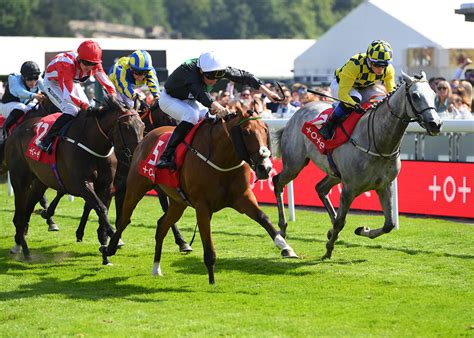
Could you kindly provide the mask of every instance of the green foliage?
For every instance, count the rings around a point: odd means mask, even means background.
[[[474,227],[470,224],[424,218],[400,217],[401,229],[373,240],[353,235],[353,229],[359,226],[381,227],[384,217],[351,213],[336,245],[333,258],[327,262],[319,259],[325,251],[326,233],[329,226],[328,216],[322,212],[297,210],[297,222],[289,222],[288,242],[301,257],[295,260],[283,260],[264,229],[244,215],[230,209],[221,210],[213,216],[212,231],[217,255],[215,287],[208,285],[199,233],[193,246],[194,252],[188,255],[179,254],[170,232],[164,243],[162,259],[163,277],[151,277],[156,219],[161,215],[157,198],[147,197],[140,202],[124,235],[125,246],[111,260],[115,266],[102,267],[96,232],[97,216],[91,215],[82,244],[75,242],[74,233],[82,212],[83,202],[78,199],[71,203],[65,198],[59,204],[55,218],[60,227],[60,232],[48,233],[46,222],[38,215],[31,216],[28,239],[32,257],[32,262],[24,262],[21,255],[9,255],[9,250],[13,245],[14,228],[11,222],[14,208],[13,198],[6,195],[6,184],[1,184],[0,189],[0,336],[50,337],[71,336],[105,337],[180,336],[203,337],[229,336],[250,337],[453,337],[473,336],[474,312],[472,305],[472,292],[474,285],[473,253]],[[192,209],[188,209],[178,223],[185,238],[189,240],[194,230],[195,216]],[[276,206],[268,206],[263,209],[276,224]],[[112,207],[109,214],[113,221],[115,212]]]
[[[180,32],[183,38],[206,39],[293,38],[317,38],[363,0],[211,0],[142,0],[138,1],[118,0],[0,0],[0,35],[15,36],[71,36],[67,23],[71,20],[97,20],[145,28],[157,25],[162,26],[169,31]]]

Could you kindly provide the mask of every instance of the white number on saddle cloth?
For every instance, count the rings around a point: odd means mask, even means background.
[[[41,121],[35,125],[35,130],[36,135],[35,144],[38,145],[50,127],[48,123],[42,122]]]
[[[330,114],[326,113],[326,111],[322,111],[313,121],[310,122],[314,125],[319,129],[321,128],[322,124],[324,124],[327,120]]]
[[[148,162],[149,165],[156,165],[156,164],[158,161],[160,153],[162,146],[165,142],[163,140],[159,140],[156,144],[154,149],[152,153],[153,155]]]

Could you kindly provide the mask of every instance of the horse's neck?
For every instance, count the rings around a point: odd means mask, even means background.
[[[81,114],[74,120],[73,124],[69,130],[68,134],[72,136],[75,140],[82,143],[87,146],[91,148],[93,147],[96,152],[103,150],[105,153],[111,146],[110,142],[103,133],[108,134],[112,126],[104,123],[99,127],[98,123],[102,123],[92,116],[86,116]]]
[[[219,123],[214,125],[211,123],[201,126],[199,139],[203,140],[205,142],[200,143],[200,148],[197,150],[203,150],[203,155],[210,158],[216,164],[222,167],[229,166],[234,166],[240,162],[236,155],[230,135],[230,128],[237,124],[230,120],[229,122],[223,123]]]
[[[408,125],[404,120],[409,119],[406,115],[406,99],[404,85],[403,85],[387,99],[380,103],[376,109],[366,114],[361,120],[354,132],[353,137],[360,143],[382,153],[387,154],[396,151],[399,147],[405,131]]]

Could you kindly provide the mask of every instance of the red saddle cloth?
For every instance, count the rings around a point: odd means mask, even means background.
[[[56,163],[56,145],[58,141],[58,137],[54,141],[52,155],[45,152],[38,148],[39,143],[49,130],[61,113],[53,113],[55,114],[48,115],[40,119],[35,125],[35,135],[30,142],[26,150],[26,155],[27,157],[45,164],[51,165]]]
[[[172,132],[166,132],[159,137],[146,160],[140,162],[139,167],[139,174],[151,180],[155,184],[161,184],[176,188],[180,187],[180,169],[184,162],[185,155],[188,150],[187,146],[183,143],[179,144],[176,149],[175,157],[175,161],[177,168],[176,170],[166,169],[157,169],[155,166],[165,149]],[[191,144],[191,143],[198,128],[202,121],[195,125],[185,138],[186,143]]]
[[[334,149],[347,142],[351,134],[357,123],[363,115],[355,112],[353,112],[343,121],[342,126],[340,125],[336,126],[334,137],[330,140],[326,140],[320,135],[319,130],[324,122],[326,121],[333,110],[333,108],[328,108],[320,113],[316,118],[308,122],[305,122],[301,130],[304,135],[313,142],[320,153],[325,154],[334,150]],[[361,105],[365,109],[369,108],[372,105],[369,103],[365,103]]]

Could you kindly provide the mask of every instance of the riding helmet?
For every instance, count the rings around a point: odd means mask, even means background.
[[[27,61],[22,64],[21,69],[20,71],[23,77],[38,75],[41,73],[40,69],[37,63],[33,61]]]
[[[367,56],[369,60],[378,66],[387,66],[392,60],[392,48],[388,42],[381,40],[374,40],[368,47],[367,52]]]
[[[87,40],[82,43],[79,46],[77,50],[78,54],[78,59],[87,61],[95,63],[101,63],[102,61],[102,50],[99,45],[95,42],[91,40]]]
[[[130,67],[134,70],[141,71],[149,71],[153,69],[152,59],[150,54],[147,51],[143,50],[136,50],[130,55],[129,59],[129,63]]]

